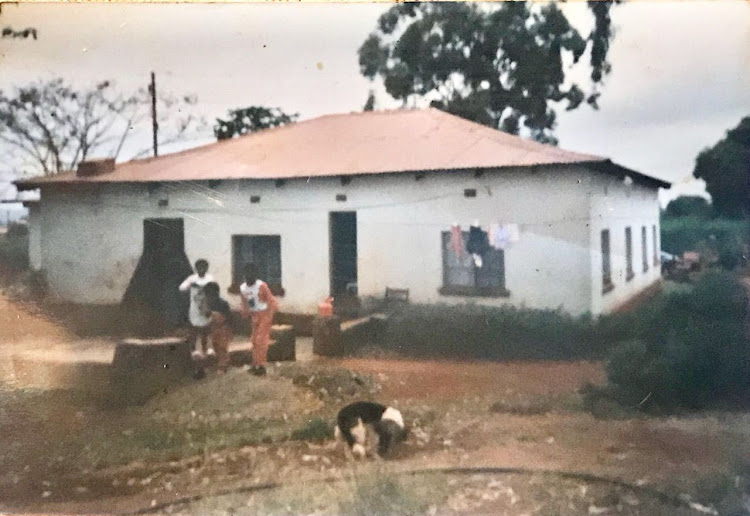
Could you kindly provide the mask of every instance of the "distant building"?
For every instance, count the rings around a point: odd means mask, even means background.
[[[409,289],[409,300],[416,303],[475,303],[565,310],[573,314],[609,312],[660,279],[658,190],[670,184],[605,160],[529,141],[432,109],[331,115],[167,155],[115,165],[110,161],[84,163],[77,172],[16,182],[18,189],[40,189],[41,201],[30,207],[30,250],[32,267],[45,270],[53,292],[72,303],[118,304],[127,291],[142,290],[157,310],[174,313],[176,285],[196,258],[207,258],[222,289],[240,280],[242,263],[253,260],[279,295],[284,311],[311,314],[322,297],[356,292],[361,297],[382,297],[387,287]],[[460,224],[464,239],[475,220],[485,231],[497,224],[513,230],[513,242],[484,254],[481,268],[467,253],[457,254],[451,246],[451,225]]]

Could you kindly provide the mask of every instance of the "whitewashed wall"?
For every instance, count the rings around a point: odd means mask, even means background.
[[[151,193],[145,185],[104,185],[88,192],[43,189],[41,210],[31,223],[42,236],[40,267],[47,272],[54,294],[78,303],[119,303],[142,252],[144,218],[184,218],[186,251],[191,262],[205,257],[223,290],[232,279],[231,235],[239,234],[281,234],[282,281],[287,293],[281,301],[283,310],[310,313],[329,290],[328,214],[332,211],[358,211],[359,293],[363,296],[382,296],[386,287],[409,288],[413,302],[474,302],[496,305],[507,303],[535,308],[562,308],[573,313],[604,310],[636,288],[616,288],[616,295],[601,301],[601,262],[597,260],[600,236],[589,219],[603,209],[591,186],[598,176],[578,167],[564,169],[510,170],[488,172],[479,177],[463,172],[428,173],[418,182],[413,174],[357,177],[344,187],[338,178],[288,181],[278,188],[273,181],[226,181],[211,189],[207,182],[168,184]],[[477,218],[485,226],[497,220],[521,224],[521,241],[505,253],[507,298],[470,298],[441,296],[438,291],[442,283],[441,233],[456,221],[466,227]],[[659,219],[655,190],[633,205],[627,197],[609,200],[637,220]],[[640,231],[634,223],[634,261],[638,277],[640,262]],[[477,188],[477,198],[465,198],[464,188]],[[617,251],[617,229],[612,227],[613,258]],[[250,195],[261,195],[260,204],[250,204]],[[336,194],[346,194],[347,202],[336,202]],[[158,207],[159,199],[169,199],[169,207]]]
[[[653,254],[654,247],[652,226],[656,226],[657,240],[656,247],[658,256],[660,241],[658,190],[638,185],[626,186],[623,181],[605,175],[592,176],[591,191],[592,290],[592,313],[606,313],[610,312],[659,280],[661,276],[660,265],[654,263]],[[614,289],[606,293],[603,292],[601,241],[601,232],[609,228],[610,237],[611,275]],[[631,227],[634,278],[627,280],[627,272],[625,227]],[[648,270],[643,272],[641,227],[646,225]]]
[[[40,218],[41,207],[41,203],[31,203],[28,209],[29,213],[28,218],[29,238],[28,243],[29,261],[29,265],[32,270],[38,270],[42,268],[42,226]]]

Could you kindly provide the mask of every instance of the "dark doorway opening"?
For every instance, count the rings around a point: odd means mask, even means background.
[[[184,250],[184,220],[177,219],[145,219],[143,226],[143,252],[123,299],[124,312],[128,314],[127,325],[130,331],[143,335],[162,335],[170,332],[186,322],[188,299],[177,290],[181,282],[192,273],[192,268]]]
[[[357,212],[331,212],[329,220],[330,250],[330,292],[334,299],[334,305],[338,312],[343,314],[357,311],[359,305],[357,295],[358,291],[357,286],[358,277],[357,262]]]

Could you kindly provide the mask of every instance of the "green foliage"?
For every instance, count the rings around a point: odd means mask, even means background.
[[[670,202],[667,206],[663,216],[667,218],[681,217],[690,216],[705,219],[710,218],[712,214],[712,207],[710,203],[706,198],[699,196],[680,196]]]
[[[693,174],[695,178],[703,179],[706,183],[706,189],[712,198],[714,208],[719,215],[733,218],[746,217],[750,216],[750,117],[745,117],[740,122],[737,127],[727,132],[726,137],[713,146],[701,152],[697,158]]]
[[[679,255],[686,251],[712,251],[718,255],[720,266],[730,270],[743,264],[747,259],[743,256],[743,248],[750,240],[750,229],[746,220],[716,219],[707,220],[702,218],[686,217],[664,218],[661,222],[661,246],[666,252]]]
[[[535,310],[509,306],[497,308],[467,304],[454,306],[440,305],[407,305],[391,314],[385,326],[383,337],[378,345],[385,350],[406,356],[501,360],[561,360],[603,357],[610,344],[629,338],[648,316],[650,304],[627,313],[604,316],[594,320],[589,316],[575,317],[558,310]]]
[[[513,2],[491,5],[456,3],[406,3],[395,5],[380,17],[377,28],[364,42],[359,50],[360,73],[371,79],[381,78],[389,95],[406,103],[414,97],[426,99],[435,107],[468,119],[515,134],[523,127],[539,142],[557,143],[552,134],[556,117],[552,104],[565,103],[565,109],[573,110],[585,101],[596,109],[599,95],[597,88],[611,68],[606,60],[611,36],[610,1],[588,2],[595,19],[595,27],[586,40],[570,23],[556,5]],[[592,83],[588,92],[566,79],[564,61],[570,59],[577,65],[591,42],[590,76]]]
[[[279,108],[270,108],[259,106],[253,106],[245,108],[230,110],[227,119],[217,119],[214,128],[214,133],[218,141],[262,130],[285,125],[296,121],[299,115],[294,113],[290,115],[285,113]]]
[[[743,324],[747,316],[748,302],[747,293],[732,274],[724,272],[708,273],[699,280],[691,291],[674,292],[663,297],[652,309],[653,316],[635,332],[634,340],[617,347],[611,354],[607,363],[608,391],[611,397],[626,405],[642,404],[645,409],[703,408],[718,401],[747,401],[750,393],[750,348]]]
[[[11,226],[5,235],[0,235],[0,267],[8,271],[17,272],[27,269],[29,264],[28,245],[28,233],[23,234],[22,225],[16,225],[20,227]]]

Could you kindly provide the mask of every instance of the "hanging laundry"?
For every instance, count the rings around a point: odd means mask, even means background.
[[[470,227],[466,250],[471,254],[483,255],[488,250],[489,246],[487,233],[477,226],[473,225]]]
[[[450,242],[449,244],[450,248],[454,253],[457,259],[462,259],[464,252],[464,245],[462,232],[460,226],[456,224],[451,226],[450,235]]]
[[[493,224],[490,230],[490,242],[492,247],[496,249],[503,250],[507,247],[510,241],[510,235],[505,225]]]
[[[466,249],[473,257],[476,267],[481,268],[483,264],[482,257],[489,249],[488,235],[477,225],[472,225],[470,228]]]
[[[518,224],[508,224],[506,227],[509,237],[509,243],[516,243],[520,241],[520,230]]]

